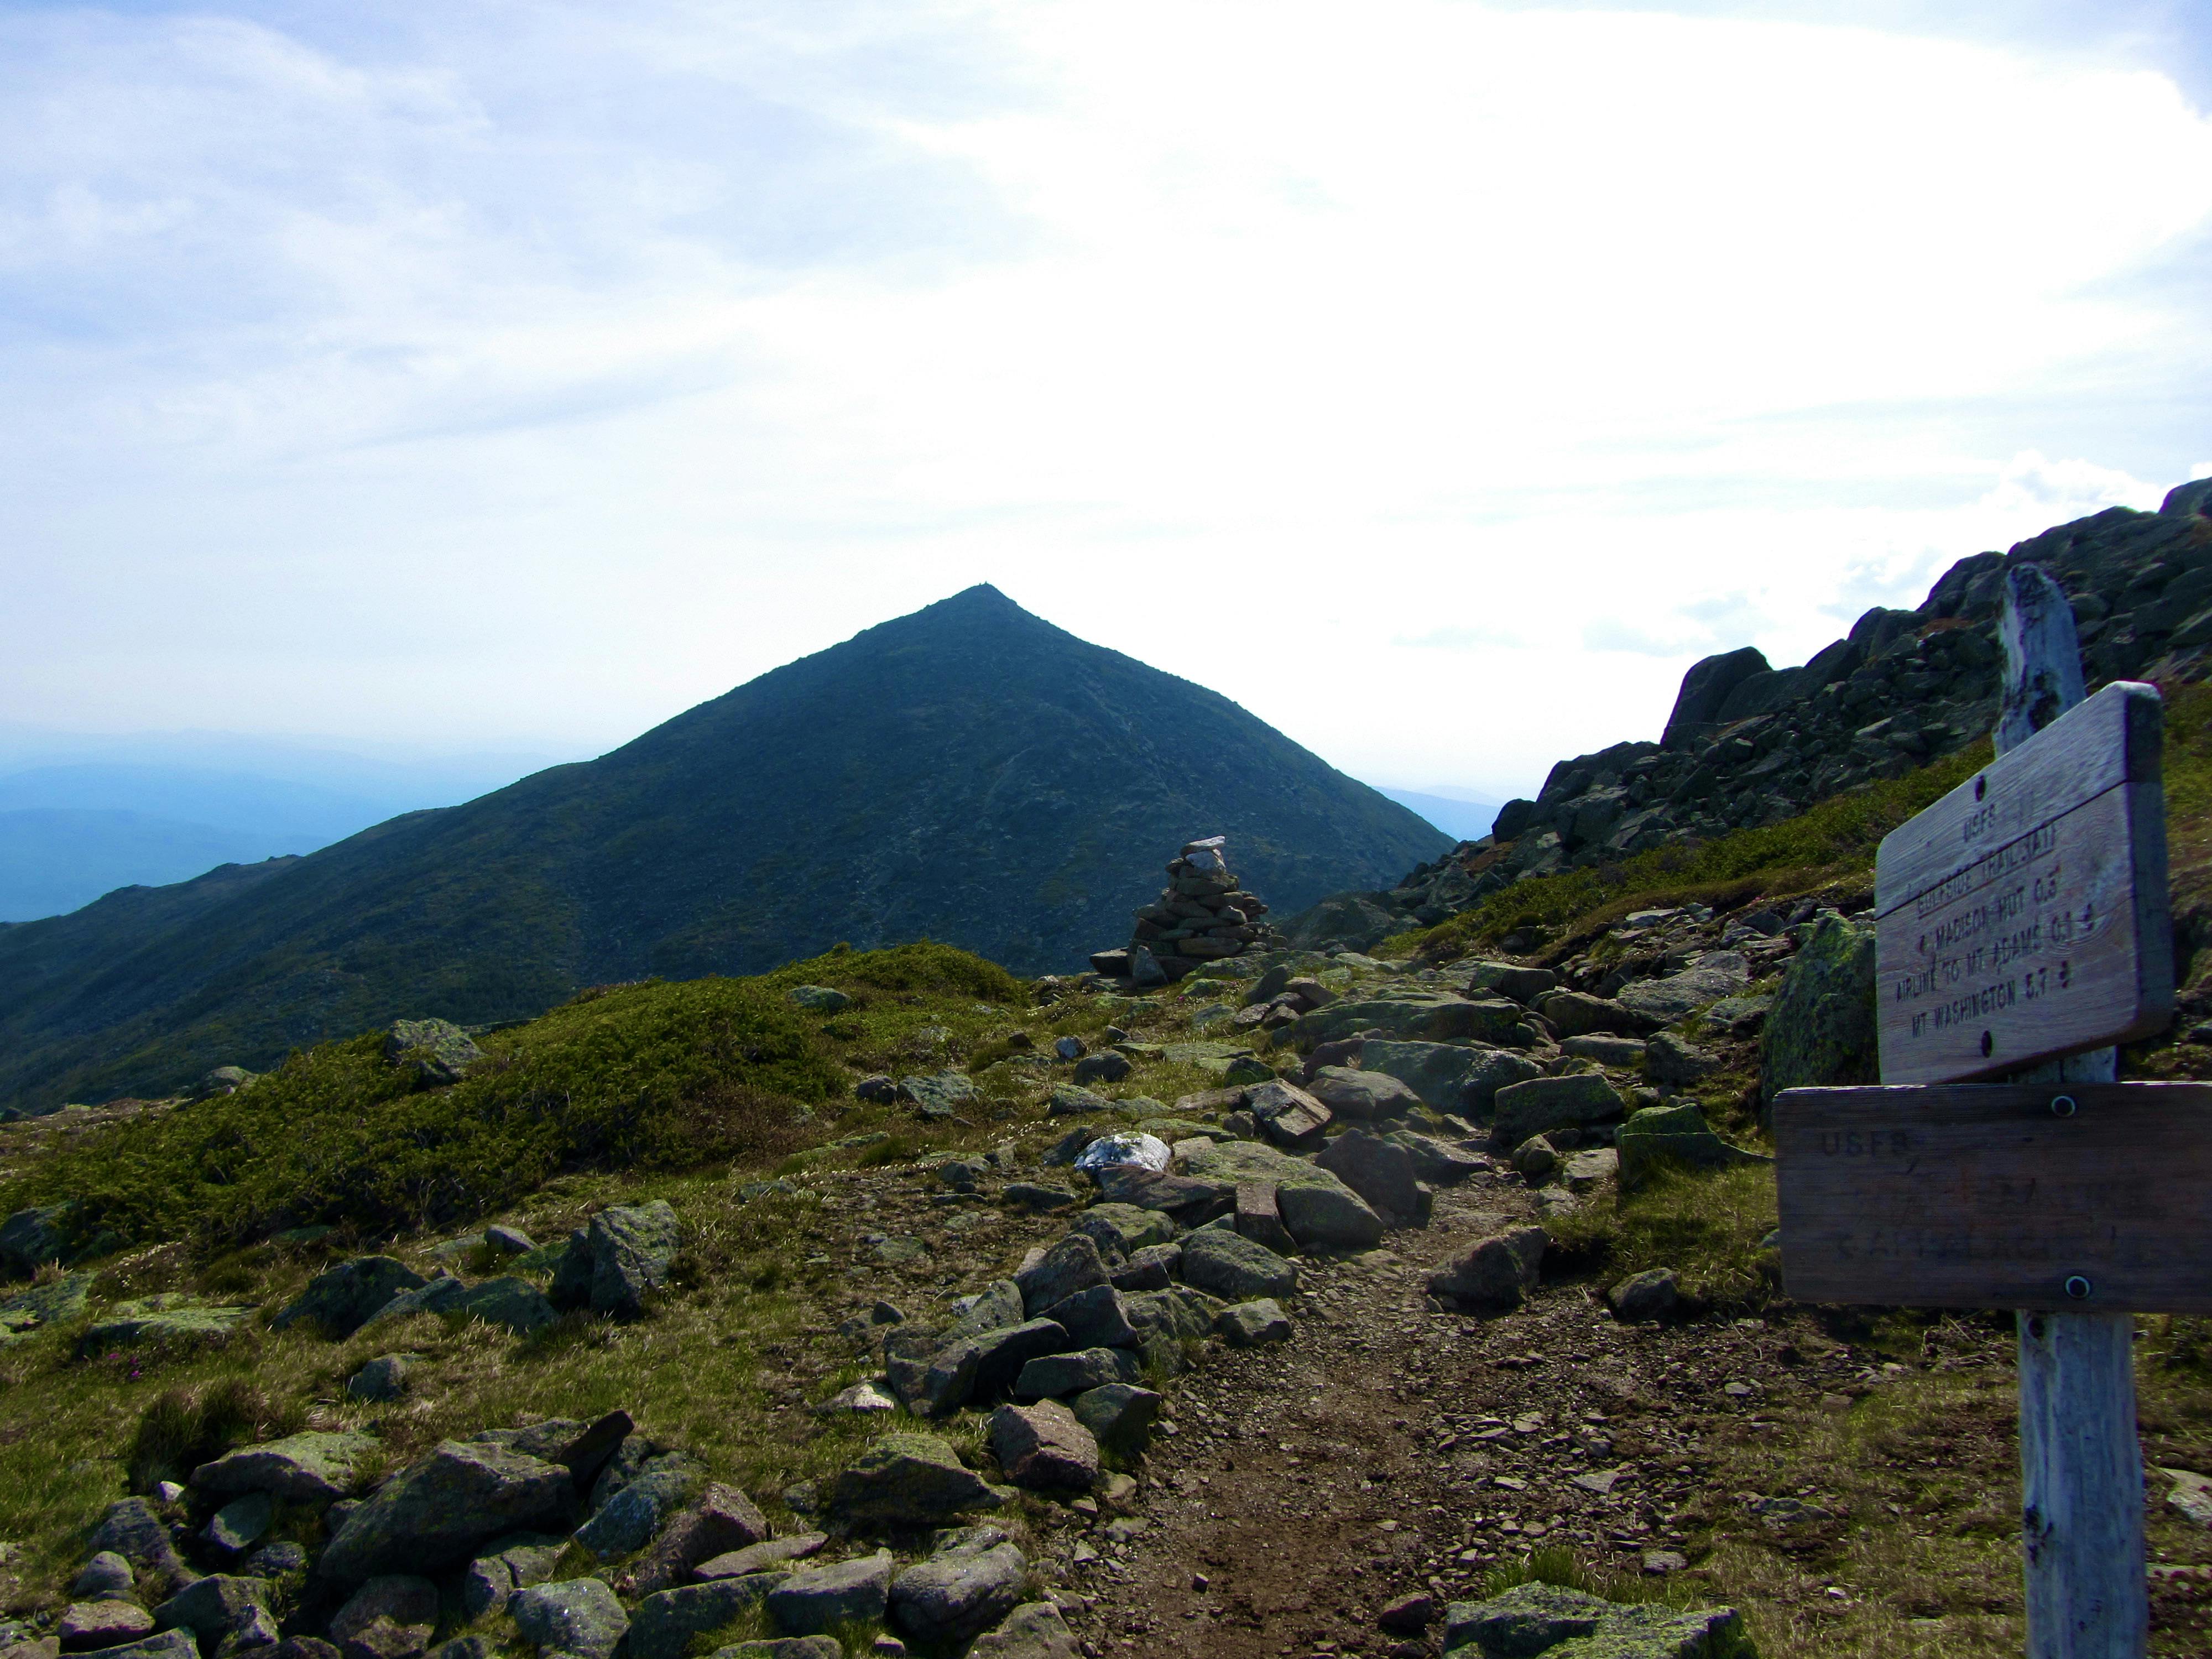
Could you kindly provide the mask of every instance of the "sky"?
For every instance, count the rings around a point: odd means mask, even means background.
[[[750,677],[982,580],[1072,632],[1223,692],[1357,777],[1500,798],[1531,791],[1556,758],[1659,731],[1689,663],[1748,643],[1795,664],[1875,604],[1914,605],[1950,562],[2212,471],[2212,43],[2194,3],[1537,4],[854,0],[56,5],[8,0],[0,38],[0,721],[48,735],[197,731],[388,752],[592,755]]]

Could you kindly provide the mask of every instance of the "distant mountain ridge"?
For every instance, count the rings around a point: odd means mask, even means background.
[[[216,1063],[268,1066],[292,1047],[419,1013],[477,1024],[534,1014],[592,983],[762,969],[846,941],[860,946],[927,937],[963,945],[1021,971],[1079,970],[1087,951],[1118,941],[1165,859],[1192,835],[1224,833],[1239,876],[1285,914],[1344,886],[1372,887],[1450,844],[1434,827],[1306,751],[1222,696],[1063,632],[981,586],[762,676],[591,763],[554,767],[465,805],[402,816],[307,857],[222,869],[178,888],[125,890],[70,915],[0,927],[0,1102],[27,1104],[173,1090]]]

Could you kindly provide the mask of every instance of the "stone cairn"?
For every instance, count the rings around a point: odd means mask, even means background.
[[[1261,919],[1269,908],[1255,895],[1240,888],[1224,856],[1224,836],[1216,836],[1188,842],[1165,868],[1170,881],[1156,901],[1137,908],[1132,941],[1127,947],[1094,952],[1090,959],[1093,971],[1142,987],[1158,986],[1182,977],[1204,962],[1275,948],[1272,929]]]

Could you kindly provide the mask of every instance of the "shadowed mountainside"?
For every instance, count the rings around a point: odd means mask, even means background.
[[[1413,814],[1333,769],[1220,696],[1068,635],[980,586],[750,681],[592,763],[552,768],[463,806],[405,815],[307,857],[220,871],[175,889],[126,889],[70,915],[0,928],[0,1101],[25,1104],[171,1091],[217,1063],[264,1066],[294,1047],[420,1013],[482,1024],[533,1015],[592,983],[757,971],[829,948],[933,937],[1029,972],[1079,969],[1085,951],[1120,939],[1164,859],[1192,835],[1226,834],[1240,874],[1282,912],[1340,887],[1373,887],[1449,843]]]

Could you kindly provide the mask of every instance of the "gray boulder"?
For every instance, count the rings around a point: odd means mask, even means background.
[[[154,1632],[155,1620],[145,1609],[128,1601],[93,1601],[76,1602],[66,1608],[54,1627],[63,1650],[70,1652],[108,1648],[134,1641]]]
[[[1291,1147],[1311,1144],[1322,1133],[1333,1119],[1332,1110],[1307,1091],[1279,1079],[1258,1084],[1248,1091],[1245,1105],[1262,1134],[1279,1146]]]
[[[977,1394],[994,1395],[1009,1385],[1030,1360],[1040,1355],[1059,1352],[1070,1346],[1070,1334],[1057,1320],[1042,1318],[992,1329],[938,1346],[921,1332],[909,1338],[896,1337],[887,1343],[887,1352],[896,1352],[914,1345],[933,1349],[919,1369],[895,1359],[890,1368],[891,1381],[910,1408],[922,1415],[937,1416],[950,1413]]]
[[[916,1115],[925,1120],[945,1120],[973,1105],[980,1097],[973,1079],[959,1071],[947,1070],[937,1073],[908,1075],[899,1080],[899,1095],[915,1106]]]
[[[771,1570],[665,1589],[647,1595],[635,1609],[623,1647],[627,1659],[684,1659],[696,1636],[730,1625],[789,1581],[789,1570]]]
[[[996,1629],[978,1637],[969,1650],[969,1659],[1077,1659],[1079,1649],[1056,1605],[1048,1601],[1018,1605]]]
[[[1680,1088],[1696,1084],[1718,1068],[1718,1057],[1696,1046],[1675,1032],[1663,1030],[1650,1038],[1644,1047],[1644,1075],[1651,1083]]]
[[[1040,1491],[1088,1491],[1097,1481],[1100,1466],[1097,1443],[1066,1406],[1048,1400],[1030,1406],[1002,1405],[988,1419],[985,1431],[991,1450],[1009,1480],[1017,1486]]]
[[[1332,1139],[1315,1160],[1316,1166],[1334,1173],[1387,1221],[1403,1226],[1425,1219],[1428,1209],[1427,1194],[1420,1189],[1413,1158],[1404,1148],[1355,1127]]]
[[[481,1049],[459,1026],[440,1018],[396,1021],[387,1033],[384,1048],[386,1060],[410,1071],[426,1086],[442,1086],[460,1081],[467,1066],[483,1057]]]
[[[1183,1244],[1182,1271],[1188,1284],[1232,1301],[1295,1294],[1299,1281],[1296,1265],[1249,1237],[1221,1228],[1208,1228],[1192,1233]]]
[[[1054,1085],[1048,1097],[1048,1116],[1082,1115],[1106,1112],[1112,1109],[1113,1103],[1094,1091],[1069,1083],[1063,1082]]]
[[[1299,1183],[1285,1183],[1277,1188],[1277,1201],[1285,1228],[1301,1245],[1314,1249],[1363,1249],[1380,1243],[1384,1230],[1382,1220],[1365,1201],[1340,1184]]]
[[[1085,1234],[1092,1239],[1103,1256],[1128,1257],[1146,1248],[1173,1243],[1180,1231],[1174,1220],[1164,1213],[1133,1206],[1108,1202],[1092,1206],[1071,1224],[1071,1232]]]
[[[1879,1051],[1875,1018],[1875,929],[1852,922],[1832,911],[1823,913],[1807,933],[1766,1015],[1762,1038],[1761,1096],[1768,1105],[1785,1089],[1804,1086],[1837,1086],[1874,1082],[1879,1078]]]
[[[91,1552],[112,1553],[125,1559],[165,1593],[190,1576],[161,1520],[143,1498],[131,1497],[111,1504],[88,1541]]]
[[[1303,1052],[1319,1043],[1376,1030],[1387,1037],[1439,1042],[1470,1042],[1513,1047],[1526,1043],[1525,1010],[1502,997],[1473,1000],[1449,994],[1406,993],[1381,999],[1343,1001],[1303,1015],[1289,1029],[1293,1041]]]
[[[1622,1005],[1654,1024],[1669,1024],[1742,989],[1750,979],[1747,960],[1740,953],[1731,951],[1710,951],[1685,970],[1662,979],[1633,982],[1623,988],[1618,998]]]
[[[400,1397],[406,1390],[408,1376],[415,1361],[414,1357],[401,1352],[376,1357],[365,1363],[345,1383],[348,1396],[370,1403],[386,1403]]]
[[[1101,1446],[1130,1456],[1143,1454],[1164,1404],[1164,1396],[1152,1390],[1127,1382],[1109,1382],[1077,1395],[1070,1404],[1074,1416]]]
[[[1607,1291],[1607,1299],[1616,1318],[1623,1322],[1642,1322],[1662,1320],[1674,1314],[1680,1302],[1679,1279],[1673,1269],[1660,1267],[1647,1270],[1620,1281]]]
[[[1534,1006],[1537,999],[1559,987],[1559,975],[1553,970],[1505,962],[1485,961],[1474,963],[1468,983],[1468,993],[1472,997],[1487,991],[1508,997],[1526,1006]]]
[[[88,1601],[136,1601],[135,1579],[130,1561],[112,1549],[96,1552],[70,1583],[70,1592],[72,1597]]]
[[[1516,1147],[1532,1137],[1559,1129],[1612,1121],[1622,1116],[1626,1105],[1616,1091],[1601,1074],[1592,1072],[1533,1079],[1498,1091],[1492,1124],[1493,1143],[1502,1147]]]
[[[434,1574],[469,1559],[482,1543],[516,1531],[568,1531],[574,1519],[577,1497],[568,1468],[490,1444],[448,1441],[390,1480],[347,1516],[318,1564],[320,1576],[339,1585],[357,1583],[378,1574],[408,1570]]]
[[[1553,1651],[1602,1654],[1608,1659],[1717,1659],[1745,1652],[1740,1616],[1727,1606],[1686,1610],[1661,1603],[1620,1604],[1574,1589],[1528,1582],[1484,1602],[1451,1604],[1446,1612],[1445,1651],[1484,1659],[1521,1659]]]
[[[1124,1380],[1124,1363],[1134,1364],[1126,1350],[1094,1347],[1079,1352],[1042,1356],[1026,1361],[1013,1384],[1012,1392],[1018,1400],[1063,1397]]]
[[[250,1608],[267,1607],[270,1586],[263,1579],[211,1574],[189,1583],[152,1609],[156,1625],[164,1629],[183,1628],[191,1632],[204,1643],[218,1642]]]
[[[171,1629],[118,1646],[112,1646],[100,1650],[100,1659],[198,1659],[198,1646],[192,1633],[184,1629]],[[24,1648],[36,1648],[36,1644],[25,1644]]]
[[[573,1235],[553,1277],[550,1300],[556,1308],[587,1306],[592,1313],[630,1318],[641,1311],[644,1295],[665,1284],[681,1237],[676,1211],[664,1200],[641,1205],[610,1206],[593,1216],[587,1227]]]
[[[1486,1116],[1498,1088],[1541,1074],[1542,1067],[1526,1055],[1505,1049],[1448,1043],[1370,1040],[1362,1048],[1361,1072],[1389,1076],[1404,1084],[1426,1105],[1441,1111]]]
[[[302,1321],[313,1322],[334,1338],[349,1336],[395,1297],[422,1287],[428,1281],[396,1259],[389,1256],[368,1256],[340,1262],[318,1274],[295,1299],[272,1319],[271,1328],[283,1329]]]
[[[509,1604],[508,1612],[523,1637],[538,1644],[542,1655],[574,1655],[579,1659],[610,1659],[629,1628],[629,1620],[613,1591],[601,1579],[588,1577],[543,1583],[518,1591]]]
[[[1249,1346],[1290,1340],[1293,1333],[1291,1322],[1277,1303],[1269,1297],[1241,1303],[1222,1310],[1216,1318],[1216,1330],[1231,1346]]]
[[[670,1522],[631,1571],[634,1593],[647,1595],[687,1581],[698,1564],[757,1545],[769,1539],[771,1528],[744,1490],[718,1482],[707,1487],[698,1501]]]
[[[1562,990],[1552,993],[1542,1000],[1539,1010],[1559,1036],[1569,1038],[1597,1034],[1633,1035],[1647,1028],[1646,1020],[1623,1003],[1584,993]]]
[[[998,1507],[1000,1498],[980,1476],[963,1465],[949,1443],[933,1435],[887,1434],[836,1478],[829,1505],[838,1515],[852,1521],[890,1526],[936,1524],[966,1510]]]
[[[1087,1232],[1070,1231],[1052,1246],[1037,1261],[1017,1273],[1015,1281],[1020,1291],[1025,1311],[1034,1318],[1078,1292],[1109,1283],[1109,1275],[1096,1239]]]
[[[842,1626],[884,1618],[895,1565],[888,1550],[874,1554],[793,1573],[768,1595],[769,1614],[777,1628],[790,1636],[824,1634]]]
[[[262,1538],[274,1521],[274,1505],[266,1493],[253,1492],[231,1501],[216,1512],[203,1531],[203,1535],[219,1559],[228,1560],[244,1553]]]
[[[1364,1122],[1401,1115],[1423,1103],[1421,1097],[1400,1079],[1382,1072],[1332,1066],[1319,1067],[1307,1085],[1308,1091],[1339,1117]]]
[[[1481,1308],[1509,1308],[1518,1306],[1537,1286],[1547,1236],[1541,1227],[1526,1224],[1483,1239],[1429,1278],[1426,1287],[1433,1295]]]
[[[574,1541],[605,1561],[641,1549],[666,1518],[681,1508],[704,1481],[705,1468],[697,1458],[689,1452],[673,1451],[651,1457],[635,1478],[626,1483],[575,1534]]]
[[[986,1545],[979,1542],[942,1551],[896,1575],[889,1594],[889,1621],[906,1637],[933,1646],[967,1642],[1000,1622],[1018,1605],[1028,1585],[1028,1563],[1020,1550],[1002,1540]]]
[[[437,1586],[428,1579],[414,1575],[387,1575],[371,1578],[362,1584],[329,1620],[329,1639],[343,1647],[381,1619],[405,1633],[399,1644],[416,1654],[426,1649],[439,1618],[440,1599]]]
[[[1063,1299],[1047,1310],[1045,1322],[1056,1323],[1065,1333],[1061,1348],[1119,1347],[1134,1343],[1137,1335],[1127,1317],[1121,1293],[1109,1283],[1095,1285]]]
[[[708,1659],[844,1659],[845,1648],[836,1638],[825,1634],[791,1638],[757,1638],[717,1648]]]
[[[1620,1178],[1624,1188],[1635,1188],[1664,1165],[1709,1170],[1771,1159],[1728,1144],[1710,1128],[1695,1103],[1683,1101],[1643,1109],[1631,1115],[1620,1128],[1617,1140]]]
[[[842,1012],[851,1006],[853,1000],[848,994],[834,988],[812,985],[799,985],[786,992],[787,1000],[794,1006],[808,1012],[833,1014]]]
[[[224,1501],[250,1493],[263,1493],[284,1502],[324,1506],[344,1496],[353,1487],[357,1467],[380,1447],[377,1437],[364,1431],[306,1431],[274,1441],[240,1447],[193,1469],[189,1484],[205,1498]]]
[[[485,1553],[471,1561],[461,1580],[460,1598],[464,1613],[471,1620],[505,1609],[515,1591],[549,1582],[566,1547],[566,1539],[536,1534],[521,1534],[494,1540]]]

